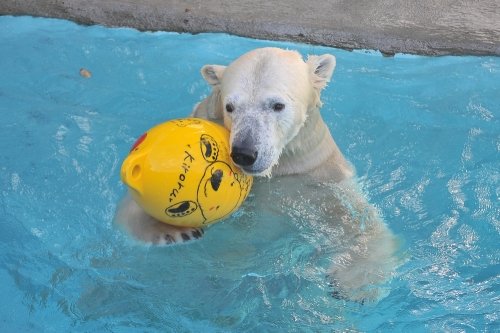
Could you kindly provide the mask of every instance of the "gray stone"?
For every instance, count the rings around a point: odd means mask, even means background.
[[[377,49],[386,55],[399,52],[434,55],[459,54],[482,55],[500,55],[500,0],[430,0],[408,1],[386,0],[371,1],[353,0],[280,0],[276,1],[208,0],[179,1],[163,0],[0,0],[0,14],[42,16],[68,19],[83,24],[100,24],[108,26],[125,26],[145,30],[158,30],[197,33],[204,32],[222,32],[243,36],[264,39],[297,41],[349,49]]]

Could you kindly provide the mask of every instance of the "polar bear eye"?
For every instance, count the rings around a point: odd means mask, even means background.
[[[225,106],[226,111],[230,113],[234,111],[234,105],[231,103],[227,103]]]
[[[286,106],[282,103],[276,102],[278,103],[274,103],[272,106],[273,111],[278,112],[282,111],[285,107]]]

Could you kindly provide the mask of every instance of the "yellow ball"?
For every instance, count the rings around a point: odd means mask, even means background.
[[[239,207],[248,195],[253,181],[252,177],[244,174],[232,163],[229,150],[229,131],[223,127],[205,120],[194,118],[185,118],[166,122],[154,127],[141,136],[134,145],[122,165],[121,172],[122,181],[127,185],[134,200],[150,215],[162,222],[183,227],[198,227],[210,224],[227,217]]]

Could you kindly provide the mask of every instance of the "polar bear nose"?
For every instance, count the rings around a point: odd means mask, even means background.
[[[235,164],[239,165],[240,166],[249,166],[253,165],[257,158],[258,154],[259,153],[255,150],[244,147],[240,147],[234,146],[233,145],[231,153],[231,157]]]

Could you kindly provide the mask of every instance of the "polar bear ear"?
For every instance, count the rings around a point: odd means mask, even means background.
[[[206,65],[201,68],[201,73],[203,77],[210,85],[215,86],[219,85],[221,81],[226,66],[216,65]]]
[[[323,89],[330,80],[336,65],[336,60],[334,56],[329,54],[323,54],[325,55],[318,56],[312,55],[308,56],[307,63],[310,69],[312,80],[314,87],[319,90]]]

